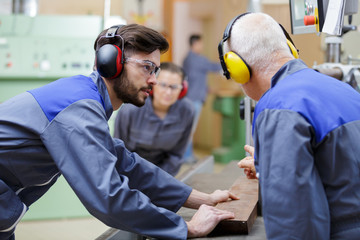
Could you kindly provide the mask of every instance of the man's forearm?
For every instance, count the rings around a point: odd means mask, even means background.
[[[213,206],[216,204],[211,198],[211,195],[206,193],[201,192],[194,189],[193,189],[191,193],[186,201],[183,206],[186,207],[190,208],[197,209],[201,206],[200,205],[204,204],[208,205]]]

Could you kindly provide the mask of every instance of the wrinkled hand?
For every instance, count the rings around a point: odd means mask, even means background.
[[[234,213],[227,211],[221,210],[214,207],[203,204],[204,205],[201,205],[198,211],[197,211],[189,222],[187,222],[188,230],[188,238],[201,237],[205,236],[211,232],[217,225],[219,222],[225,219],[230,219],[235,217]]]
[[[256,172],[254,162],[254,147],[247,145],[244,146],[245,151],[249,153],[252,156],[248,156],[239,161],[238,165],[240,168],[244,168],[244,172],[248,179],[257,179],[256,174]]]
[[[231,192],[227,190],[215,190],[214,192],[210,194],[211,203],[212,207],[221,202],[224,202],[230,200],[238,200],[239,198]]]

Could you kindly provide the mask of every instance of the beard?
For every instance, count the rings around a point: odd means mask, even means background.
[[[145,102],[145,97],[144,99],[140,98],[139,93],[142,89],[137,89],[128,79],[126,72],[124,71],[120,76],[119,78],[113,79],[115,80],[114,84],[113,89],[118,99],[122,100],[124,104],[125,103],[130,103],[138,107],[144,106]]]

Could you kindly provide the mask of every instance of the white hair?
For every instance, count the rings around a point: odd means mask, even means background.
[[[239,18],[234,24],[231,31],[230,39],[224,43],[224,48],[225,52],[232,51],[240,55],[253,70],[257,70],[266,71],[278,57],[291,57],[292,55],[286,41],[286,37],[283,31],[277,22],[273,18],[266,14],[262,13],[250,13],[252,14],[247,14]]]

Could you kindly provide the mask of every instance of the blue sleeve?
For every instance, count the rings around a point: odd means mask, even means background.
[[[311,144],[314,137],[314,133],[311,125],[298,113],[288,110],[266,109],[258,115],[255,123],[254,136],[256,163],[257,171],[259,175],[262,203],[262,208],[266,231],[268,239],[330,239],[330,216],[328,204],[323,185],[319,176],[318,169],[314,162],[313,149]]]
[[[138,156],[126,150],[121,141],[114,140],[110,135],[103,107],[97,102],[93,100],[82,100],[71,105],[57,115],[41,135],[42,140],[61,172],[80,200],[90,213],[107,225],[112,227],[163,239],[186,239],[187,233],[187,227],[185,221],[178,215],[174,213],[186,200],[192,189],[175,180],[163,171],[149,164]]]

